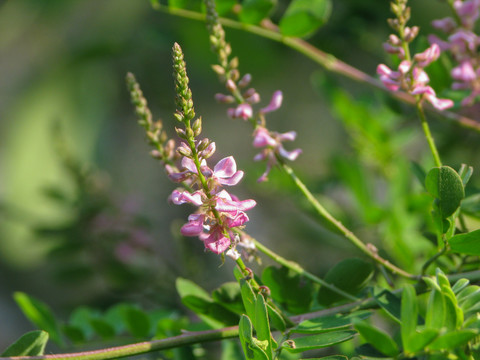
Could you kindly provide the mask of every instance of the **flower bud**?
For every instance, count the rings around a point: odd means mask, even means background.
[[[239,62],[238,57],[233,57],[235,58],[232,58],[228,66],[229,66],[230,69],[234,69],[238,68]]]
[[[204,150],[210,143],[210,140],[207,138],[205,138],[200,141],[200,142],[197,146],[197,150],[200,152]]]
[[[162,159],[162,154],[157,150],[152,150],[150,153],[151,156],[156,159]]]
[[[246,73],[241,79],[238,84],[238,86],[242,88],[248,86],[249,83],[251,82],[252,78],[251,74]]]
[[[193,124],[192,128],[194,132],[194,137],[196,137],[200,135],[202,128],[202,124],[201,117],[199,117]]]
[[[395,34],[390,34],[389,38],[388,43],[394,46],[401,46],[402,42],[401,41],[398,37],[399,36],[393,35]]]
[[[221,65],[216,64],[212,65],[212,67],[213,71],[219,75],[223,75],[225,74],[225,70]]]
[[[234,81],[238,81],[240,77],[240,71],[239,73],[238,69],[233,69],[232,71],[231,69],[230,75],[232,80]]]
[[[177,111],[177,112],[174,113],[174,116],[177,121],[182,122],[183,122],[184,117],[183,114]]]
[[[187,138],[186,135],[185,131],[183,129],[175,127],[175,130],[177,134],[180,138],[185,139]]]
[[[205,160],[206,159],[210,157],[215,153],[216,149],[216,147],[215,142],[211,142],[202,152],[202,156]]]
[[[184,146],[179,146],[176,151],[182,156],[189,157],[191,156],[191,149],[188,149],[190,148]],[[183,143],[181,144],[183,145]]]
[[[235,91],[237,87],[236,86],[235,82],[233,80],[229,79],[228,79],[226,83],[226,88],[230,91]]]
[[[235,100],[233,96],[229,95],[221,94],[222,93],[219,93],[215,94],[215,100],[221,103],[233,103]]]

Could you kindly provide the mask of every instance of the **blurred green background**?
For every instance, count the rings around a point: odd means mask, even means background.
[[[217,158],[234,154],[240,168],[248,171],[245,180],[236,192],[242,198],[255,198],[258,203],[247,229],[254,236],[315,273],[322,274],[337,261],[356,252],[340,240],[324,231],[301,213],[290,197],[278,195],[275,189],[284,181],[278,173],[272,175],[274,185],[256,184],[255,180],[263,171],[264,164],[252,164],[251,130],[245,123],[228,119],[225,106],[214,103],[213,94],[224,91],[209,66],[216,61],[210,52],[204,24],[154,11],[147,0],[5,0],[0,5],[0,349],[30,327],[13,304],[12,291],[25,291],[50,304],[60,316],[66,316],[79,303],[102,307],[124,299],[154,307],[159,305],[175,307],[178,303],[173,284],[176,275],[190,278],[210,289],[231,278],[230,261],[221,267],[217,256],[203,253],[202,245],[195,239],[180,239],[174,234],[191,209],[169,205],[166,199],[174,187],[166,178],[163,170],[149,155],[142,130],[137,124],[124,82],[127,71],[135,73],[148,100],[155,118],[162,118],[168,133],[173,136],[174,98],[170,50],[175,41],[183,47],[197,114],[205,120],[203,134],[217,142]],[[68,282],[53,276],[58,265],[45,255],[54,243],[39,234],[38,227],[60,228],[78,215],[77,209],[61,206],[46,195],[46,189],[61,189],[67,196],[74,197],[78,189],[62,165],[52,137],[52,125],[60,122],[71,154],[94,171],[102,189],[116,205],[146,220],[139,222],[152,239],[150,258],[141,260],[140,269],[148,268],[143,281],[135,286],[127,281],[113,286],[100,272],[87,280],[72,277]],[[339,84],[353,96],[382,99],[383,95],[365,86],[337,76],[328,75],[316,64],[282,45],[243,32],[226,29],[227,37],[240,61],[240,71],[253,74],[253,84],[266,104],[274,90],[281,89],[285,95],[283,108],[268,118],[270,128],[280,132],[295,130],[298,134],[296,142],[287,147],[300,147],[305,151],[293,167],[317,190],[325,189],[325,181],[334,176],[330,161],[337,154],[350,154],[350,141],[344,128],[332,117],[326,92],[315,90],[314,79],[324,79]],[[388,1],[336,0],[330,22],[308,41],[370,74],[374,74],[376,65],[386,59],[381,46],[390,32],[385,20],[390,15]],[[476,137],[445,122],[435,122],[433,128],[441,147],[453,150],[446,159],[456,165],[463,160],[475,165]],[[444,14],[445,8],[440,1],[413,2],[413,22],[430,30],[429,21]],[[410,114],[407,118],[414,144],[409,155],[414,158],[426,148],[415,120]],[[348,208],[348,196],[338,190],[330,195]],[[452,145],[451,140],[463,136],[463,146]],[[135,282],[141,272],[137,269],[131,279]],[[279,2],[280,13],[289,2]]]

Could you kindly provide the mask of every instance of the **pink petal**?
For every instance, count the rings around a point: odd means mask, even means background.
[[[268,106],[264,108],[261,109],[260,112],[265,113],[274,111],[280,108],[282,103],[283,97],[283,93],[279,90],[275,91]]]
[[[223,184],[221,185],[233,186],[239,183],[243,177],[244,173],[243,171],[237,171],[234,175],[228,178],[219,178],[217,179],[218,183]]]
[[[433,106],[439,110],[444,110],[450,108],[454,106],[454,102],[452,100],[448,99],[439,99],[434,96],[430,95],[427,95],[426,98],[432,105]]]
[[[224,235],[221,229],[222,228],[215,228],[210,235],[203,240],[206,248],[213,252],[217,254],[221,254],[222,253],[229,248],[230,244],[230,239]]]
[[[216,177],[223,178],[228,178],[232,176],[236,173],[237,169],[235,160],[234,160],[233,156],[229,156],[220,160],[215,166],[214,169],[214,173]]]
[[[286,133],[280,134],[279,133],[278,139],[281,141],[294,141],[297,135],[295,131],[291,131]]]
[[[300,149],[296,149],[292,151],[286,151],[283,147],[279,147],[278,151],[281,156],[289,160],[294,161],[302,152],[302,150]]]
[[[200,214],[191,214],[188,219],[188,223],[184,224],[181,229],[180,231],[182,235],[187,236],[197,236],[202,233],[204,228],[203,225],[205,217],[204,215]]]
[[[260,147],[271,146],[275,146],[277,145],[277,141],[273,138],[270,135],[269,131],[265,128],[261,127],[257,127],[254,132],[254,135],[253,146],[258,148]]]
[[[186,191],[182,191],[174,190],[171,195],[170,198],[173,203],[177,205],[180,205],[186,203],[191,203],[197,206],[199,206],[203,205],[202,196],[203,198],[203,192],[199,191],[197,191],[193,193],[192,194]]]

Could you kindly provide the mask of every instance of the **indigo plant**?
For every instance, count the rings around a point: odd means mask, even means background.
[[[176,125],[170,129],[161,120],[155,121],[135,75],[127,72],[126,81],[131,100],[154,159],[158,160],[172,184],[167,206],[188,205],[192,211],[174,230],[174,237],[187,237],[186,241],[200,241],[205,252],[216,254],[221,271],[233,266],[231,280],[208,292],[193,281],[179,276],[175,281],[178,296],[191,315],[168,307],[147,309],[129,301],[116,302],[102,311],[79,306],[67,321],[59,320],[45,303],[21,291],[13,295],[22,312],[39,329],[25,334],[3,352],[0,359],[114,359],[150,353],[153,359],[239,359],[258,360],[301,359],[480,359],[480,246],[480,192],[471,166],[462,163],[444,164],[448,147],[438,147],[430,123],[436,118],[448,119],[461,129],[479,136],[480,123],[461,114],[476,101],[480,93],[478,47],[475,25],[480,13],[480,0],[445,0],[453,15],[432,22],[443,36],[428,35],[411,23],[411,10],[407,0],[391,0],[392,18],[387,21],[393,32],[383,45],[392,63],[377,65],[378,80],[303,41],[326,23],[334,9],[330,0],[292,0],[279,18],[274,0],[215,1],[194,2],[171,0],[166,4],[152,0],[152,7],[160,12],[206,22],[205,36],[217,61],[211,66],[219,81],[219,92],[210,97],[226,107],[221,121],[241,121],[252,130],[252,138],[243,139],[242,150],[252,145],[257,153],[246,168],[260,167],[263,172],[257,182],[241,183],[249,174],[237,168],[236,154],[225,154],[201,125],[217,121],[197,115],[187,73],[187,63],[195,62],[195,53],[174,42],[172,51],[176,110],[173,116]],[[332,72],[361,82],[369,88],[386,93],[374,101],[358,99],[330,79],[320,78],[314,86],[327,97],[332,115],[342,123],[354,154],[348,157],[337,156],[331,163],[341,191],[349,195],[356,211],[338,210],[343,204],[327,191],[320,197],[313,178],[304,180],[294,166],[305,150],[292,144],[297,136],[295,129],[279,133],[266,121],[271,112],[281,113],[284,94],[278,89],[264,100],[253,84],[253,76],[239,71],[243,54],[236,56],[223,27],[237,28],[287,45]],[[254,189],[279,179],[288,181],[288,192],[273,184],[271,191],[295,199],[297,206],[333,235],[338,247],[354,247],[358,257],[344,257],[321,276],[270,248],[250,224],[259,224],[255,211],[263,205],[255,197]],[[155,247],[147,226],[141,227],[120,213],[120,224],[104,221],[113,202],[89,182],[90,177],[67,155],[62,160],[73,176],[80,193],[78,202],[89,203],[79,209],[79,219],[72,226],[88,239],[85,223],[103,234],[95,241],[108,243],[101,251],[89,243],[81,245],[86,249],[106,259],[138,276],[143,270],[149,281],[156,278],[151,268],[138,271],[132,259],[140,252],[147,257]],[[429,151],[426,157],[410,158],[411,136],[421,126]],[[406,121],[408,111],[391,102],[393,98],[413,107],[419,122]],[[450,84],[437,89],[432,86],[440,68]],[[322,250],[323,244],[314,237],[308,242],[313,257]],[[43,355],[49,338],[64,352]],[[60,247],[69,249],[68,231],[61,233]],[[113,341],[115,345],[99,345],[98,341]],[[249,195],[235,196],[236,188]],[[262,257],[275,265],[263,266]]]

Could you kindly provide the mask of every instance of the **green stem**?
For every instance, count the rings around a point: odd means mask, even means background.
[[[427,261],[425,263],[422,267],[422,274],[423,276],[426,272],[429,266],[434,262],[448,250],[448,245],[445,239],[445,235],[443,235],[442,239],[444,243],[444,244],[443,248],[439,251]]]
[[[414,96],[401,92],[393,92],[385,88],[381,82],[365,73],[353,67],[331,55],[322,51],[301,39],[293,37],[285,37],[278,32],[271,24],[268,29],[250,24],[243,24],[235,20],[224,18],[218,18],[221,24],[231,28],[246,31],[281,43],[299,52],[325,68],[327,70],[349,78],[353,80],[368,84],[376,88],[387,92],[392,96],[401,101],[415,106],[416,100]],[[429,105],[427,109],[438,114],[445,118],[458,124],[463,127],[480,132],[480,123],[470,118],[451,112],[445,110],[441,111]],[[205,21],[205,14],[182,9],[168,8],[170,7],[155,2],[152,8],[173,15],[200,21]]]
[[[350,294],[342,290],[334,285],[327,282],[303,269],[298,263],[291,261],[287,260],[274,252],[256,240],[251,238],[255,245],[257,249],[278,263],[322,286],[329,289],[334,292],[348,299],[353,301],[357,301],[358,299]]]
[[[421,121],[422,127],[423,130],[431,152],[434,159],[435,165],[437,167],[441,167],[442,163],[432,135],[421,103],[420,99],[418,96],[416,105],[418,114]]]
[[[297,177],[292,168],[291,168],[279,159],[280,165],[283,169],[291,178],[300,191],[310,203],[316,212],[320,217],[323,220],[332,228],[352,243],[356,247],[366,255],[389,270],[393,273],[411,279],[417,279],[417,277],[397,267],[381,257],[373,246],[368,246],[362,242],[359,238],[348,229],[338,220],[329,213],[318,201],[308,189],[302,181]]]

